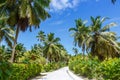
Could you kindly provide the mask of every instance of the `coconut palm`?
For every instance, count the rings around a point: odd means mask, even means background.
[[[83,53],[83,57],[84,57],[85,51],[85,46],[86,38],[88,37],[89,29],[90,28],[86,27],[86,21],[84,21],[80,19],[76,20],[75,19],[76,27],[74,28],[70,28],[69,31],[74,31],[72,35],[74,38],[75,47],[77,44],[78,46],[78,47],[82,48]]]
[[[73,51],[75,55],[78,55],[78,49],[77,48],[73,48]]]
[[[2,16],[3,14],[8,17],[8,20],[7,21],[10,26],[12,26],[16,27],[16,33],[14,43],[12,54],[11,61],[12,63],[14,59],[15,46],[16,47],[18,35],[20,30],[22,31],[26,31],[29,28],[31,31],[31,26],[39,27],[40,22],[44,20],[49,17],[50,17],[50,16],[46,10],[46,8],[50,8],[49,7],[50,0],[4,0],[0,1],[0,11]]]
[[[10,49],[12,48],[8,47],[7,48],[3,45],[1,46],[0,47],[0,61],[5,60],[7,61],[10,57],[11,54]]]
[[[54,33],[50,33],[46,35],[45,36],[44,32],[40,31],[38,34],[37,38],[43,43],[43,55],[46,59],[47,58],[48,61],[53,62],[51,61],[57,62],[61,59],[62,55],[61,56],[62,52],[62,45],[59,43],[60,39],[61,38],[56,37],[58,38],[55,38]]]
[[[44,47],[43,54],[50,62],[55,61],[56,62],[60,59],[61,55],[60,50],[61,45],[59,44],[60,38],[56,38],[54,37],[54,33],[49,33],[47,36],[47,37],[44,43]]]
[[[41,30],[38,34],[38,36],[36,36],[38,39],[39,40],[42,42],[43,41],[45,41],[45,37],[46,37],[45,33],[42,31]]]
[[[26,51],[26,47],[25,49],[24,44],[20,43],[16,45],[15,52],[15,56],[14,61],[17,62],[18,62],[18,59],[23,56]]]
[[[14,35],[13,37],[14,32],[12,28],[11,28],[7,25],[5,24],[5,20],[0,20],[0,43],[4,40],[8,45],[9,46],[12,48],[12,43],[14,39]]]
[[[111,0],[112,3],[115,4],[116,0]]]
[[[32,46],[31,52],[35,54],[37,54],[43,56],[43,46],[40,44],[34,44],[34,46]]]
[[[98,56],[99,59],[102,60],[106,58],[106,56],[109,57],[113,57],[111,58],[115,57],[118,57],[119,55],[119,49],[120,49],[117,43],[116,42],[116,34],[114,32],[108,31],[111,29],[109,28],[117,25],[115,23],[111,23],[103,26],[104,21],[105,21],[109,18],[103,18],[101,19],[99,15],[98,17],[94,18],[95,17],[91,17],[92,24],[90,26],[91,34],[90,32],[89,36],[86,41],[86,45],[87,51],[90,51],[93,56]]]

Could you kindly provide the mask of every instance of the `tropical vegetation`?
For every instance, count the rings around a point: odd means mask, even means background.
[[[101,60],[103,60],[109,57],[113,58],[115,57],[119,57],[120,55],[120,48],[117,42],[117,37],[115,32],[110,31],[110,28],[117,25],[115,24],[117,23],[113,23],[113,22],[106,25],[102,26],[104,21],[106,21],[108,18],[105,17],[101,19],[101,17],[99,16],[95,17],[97,18],[91,17],[91,24],[88,26],[86,26],[85,21],[83,21],[80,19],[79,19],[75,21],[76,23],[76,27],[74,28],[70,28],[69,31],[73,31],[72,37],[73,36],[74,38],[75,46],[78,45],[78,47],[82,48],[83,54],[84,55],[86,50],[87,53],[89,53],[93,56],[99,56],[97,57]]]
[[[76,56],[70,59],[69,64],[69,66],[70,70],[71,70],[76,74],[80,76],[84,76],[86,79],[86,77],[90,79],[101,80],[119,80],[120,78],[119,79],[120,73],[120,69],[119,71],[120,64],[119,66],[120,62],[120,59],[118,58],[111,59],[102,61],[102,63],[97,57],[95,58],[91,58],[88,56],[87,55],[83,61],[82,56],[78,55],[79,56]]]
[[[39,28],[41,22],[51,17],[47,10],[49,9],[50,4],[50,0],[0,0],[0,80],[27,80],[34,76],[38,75],[42,72],[46,72],[55,70],[65,66],[69,66],[69,69],[79,76],[83,76],[89,78],[89,79],[106,80],[120,80],[120,64],[120,40],[119,42],[120,37],[114,32],[110,30],[113,27],[118,25],[114,22],[110,22],[112,23],[105,24],[105,21],[109,19],[110,18],[106,17],[101,18],[100,16],[94,17],[90,16],[90,20],[83,20],[79,18],[79,19],[75,20],[75,27],[70,28],[69,31],[73,33],[71,35],[74,39],[73,55],[68,54],[67,50],[65,48],[61,43],[61,39],[51,32],[47,34],[43,31],[39,31],[37,36],[36,34],[36,38],[39,42],[39,43],[32,46],[30,50],[27,50],[23,43],[18,43],[17,41],[20,31],[21,31],[25,32],[28,28],[31,32],[32,31],[32,27]],[[117,0],[111,0],[111,1],[114,5]],[[82,50],[82,54],[78,52]],[[2,43],[6,43],[3,46]]]

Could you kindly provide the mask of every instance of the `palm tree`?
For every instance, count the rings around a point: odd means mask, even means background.
[[[73,48],[73,53],[74,51],[75,57],[78,53],[78,49],[77,48]]]
[[[119,49],[120,51],[120,46],[119,48],[117,41],[116,43],[117,38],[115,33],[114,32],[110,32],[110,28],[114,26],[116,26],[116,24],[115,23],[111,23],[103,26],[103,24],[102,26],[103,22],[107,20],[109,18],[103,18],[101,19],[99,15],[98,17],[94,18],[95,17],[91,17],[91,21],[92,21],[91,25],[89,27],[85,27],[85,25],[83,21],[81,19],[76,22],[79,22],[75,24],[77,24],[76,27],[77,28],[72,28],[68,29],[71,31],[75,31],[74,32],[72,36],[74,37],[75,46],[77,44],[78,46],[82,48],[84,54],[85,50],[87,51],[85,52],[88,52],[92,54],[92,56],[98,56],[99,59],[102,60],[106,58],[107,55],[107,59],[109,57],[115,58],[113,57],[119,57],[120,54]]]
[[[0,43],[4,40],[8,45],[9,46],[12,48],[12,43],[14,39],[14,35],[13,37],[14,32],[12,28],[11,28],[7,25],[6,24],[5,20],[0,20]]]
[[[112,3],[115,4],[116,0],[111,0]]]
[[[75,47],[77,44],[78,46],[78,47],[82,48],[83,53],[83,57],[84,59],[85,49],[85,45],[86,39],[88,35],[89,31],[89,29],[90,28],[86,27],[86,21],[84,21],[80,19],[76,20],[75,19],[76,27],[74,28],[70,28],[69,31],[74,31],[72,35],[74,38]]]
[[[42,31],[41,30],[38,34],[38,36],[36,36],[38,39],[39,40],[42,42],[43,41],[45,41],[45,37],[46,37],[45,33]]]
[[[49,33],[47,36],[46,41],[44,43],[44,47],[43,54],[50,62],[55,61],[56,62],[60,59],[61,55],[60,50],[61,45],[58,43],[60,40],[60,38],[56,38],[54,37],[54,33]]]
[[[34,46],[32,46],[31,52],[35,54],[37,54],[43,56],[43,46],[40,44],[34,44]]]
[[[26,47],[25,49],[24,44],[20,43],[16,45],[15,52],[15,56],[14,61],[17,62],[18,62],[18,59],[23,56],[26,51]]]
[[[61,47],[63,46],[59,43],[60,39],[61,38],[56,37],[58,38],[55,38],[54,33],[50,33],[46,35],[45,36],[44,32],[40,31],[38,34],[37,38],[42,42],[43,42],[43,46],[44,44],[43,49],[43,56],[49,60],[51,63],[53,61],[58,62],[61,58],[62,54],[61,56],[61,50],[62,52]]]
[[[24,32],[25,31],[29,28],[31,31],[31,26],[39,27],[39,25],[41,21],[46,19],[46,18],[50,17],[50,16],[46,10],[46,8],[50,8],[49,7],[50,0],[2,0],[4,1],[0,1],[0,11],[2,16],[3,14],[8,17],[8,20],[7,21],[10,26],[14,26],[16,29],[16,33],[14,42],[12,54],[11,58],[11,62],[13,62],[14,58],[15,49],[17,42],[18,35],[20,30]]]
[[[86,41],[86,45],[87,51],[91,50],[90,51],[93,56],[98,56],[99,59],[102,60],[106,58],[107,55],[107,59],[109,57],[118,57],[119,55],[119,49],[120,49],[117,43],[116,42],[116,34],[113,32],[108,31],[111,29],[109,28],[117,25],[115,23],[111,23],[104,26],[102,26],[103,22],[107,20],[109,18],[103,18],[101,19],[99,15],[98,17],[94,18],[95,17],[91,17],[92,24],[91,24],[89,28],[90,28],[91,32],[90,32],[89,36]]]
[[[7,48],[3,45],[1,46],[0,47],[0,61],[5,60],[7,61],[10,57],[11,53],[10,52],[10,47],[7,47]]]

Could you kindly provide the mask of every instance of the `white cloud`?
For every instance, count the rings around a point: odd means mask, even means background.
[[[51,0],[51,2],[50,7],[51,7],[50,11],[53,12],[57,12],[62,11],[66,9],[73,9],[81,3],[83,2],[87,2],[94,1],[99,2],[101,0]]]
[[[51,3],[51,11],[57,11],[64,10],[68,8],[73,8],[77,6],[80,1],[80,0],[52,0]],[[83,0],[82,0],[81,1],[85,1]]]

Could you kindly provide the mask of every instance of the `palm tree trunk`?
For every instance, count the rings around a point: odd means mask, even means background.
[[[85,57],[85,51],[83,51],[83,61]]]
[[[82,48],[83,54],[83,61],[85,57],[85,45],[83,45],[83,50]]]
[[[19,26],[17,26],[17,28],[15,38],[13,47],[12,52],[12,53],[10,61],[12,64],[14,62],[15,50],[17,42],[19,31]]]

